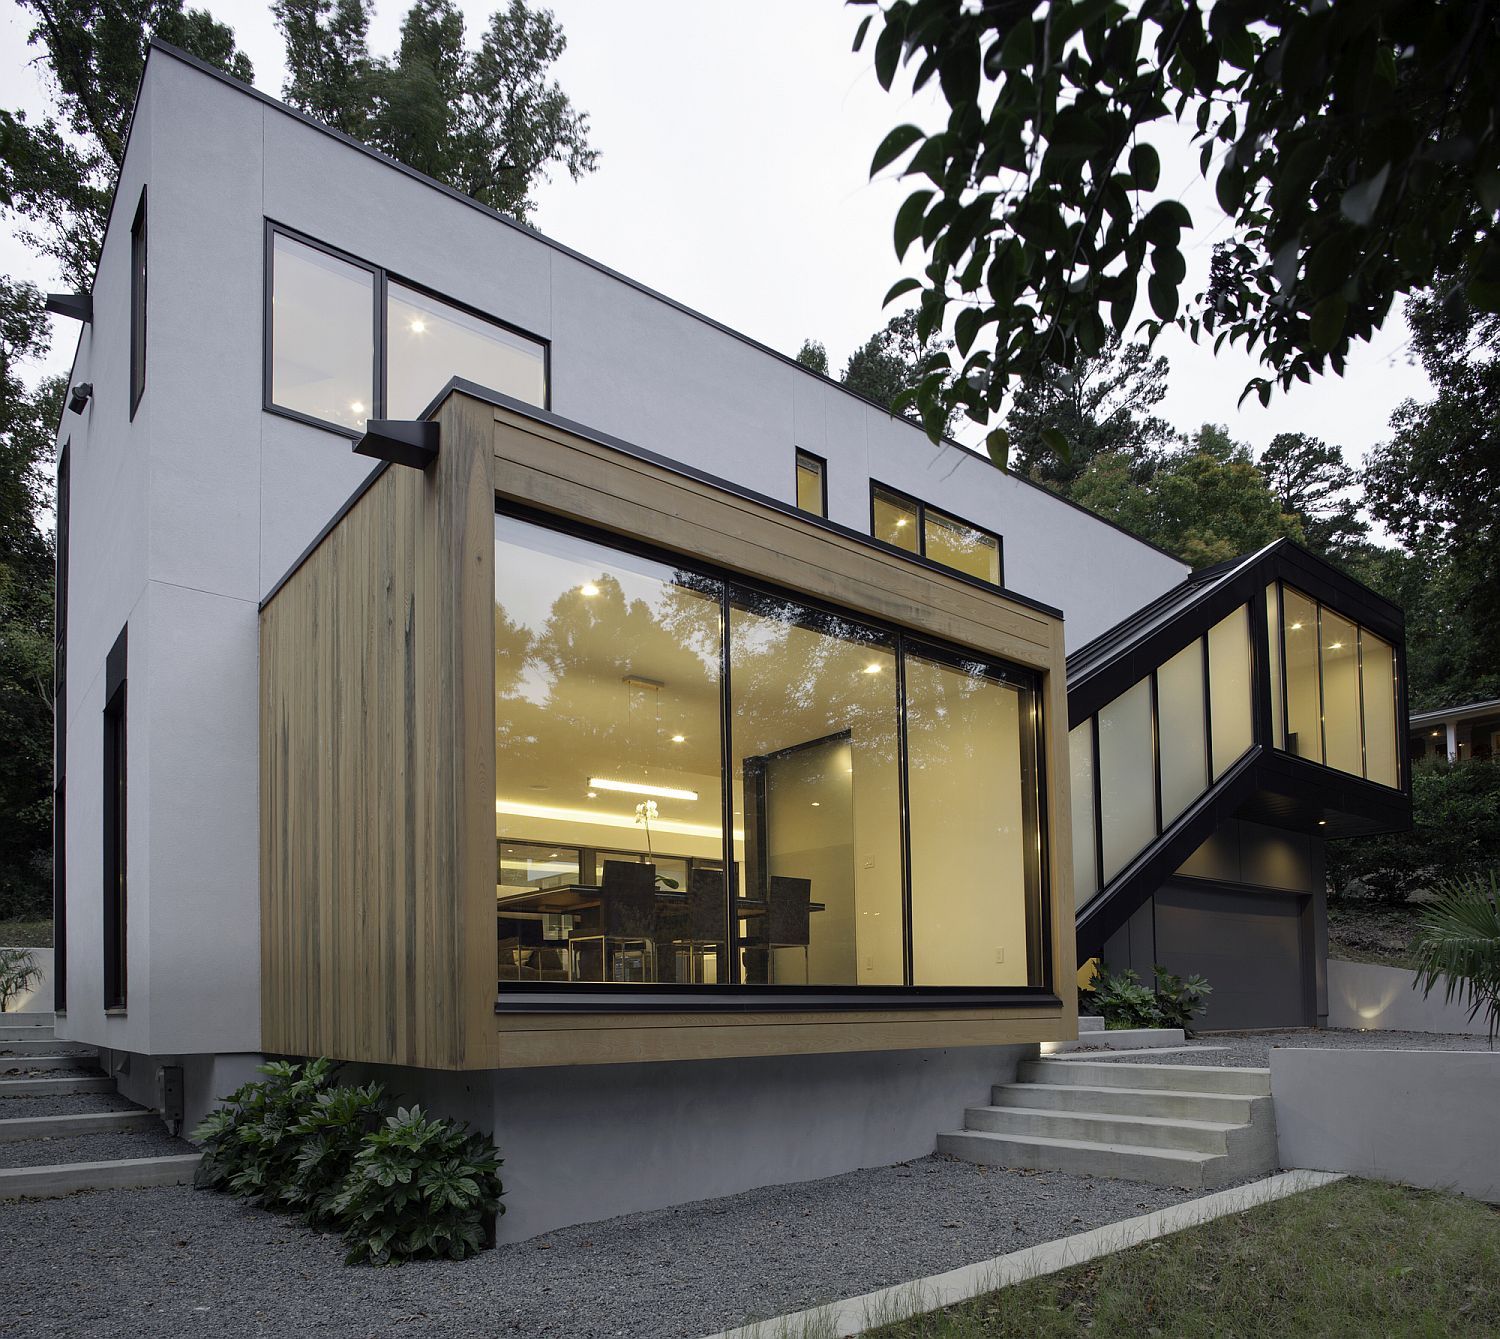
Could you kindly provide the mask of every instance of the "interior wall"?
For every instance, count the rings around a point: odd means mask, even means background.
[[[892,761],[887,732],[855,728],[851,736],[853,799],[852,811],[856,868],[857,908],[857,982],[861,985],[901,985],[905,980],[902,875],[899,841],[892,839],[900,833],[899,779]]]

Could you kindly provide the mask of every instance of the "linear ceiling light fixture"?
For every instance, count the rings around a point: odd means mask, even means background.
[[[655,797],[695,801],[699,799],[699,793],[693,790],[660,786],[644,783],[635,783],[596,777],[591,777],[588,781],[588,788],[596,790],[604,790]]]

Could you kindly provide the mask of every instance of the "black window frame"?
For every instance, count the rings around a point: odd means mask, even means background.
[[[793,500],[797,510],[807,514],[816,515],[825,520],[828,518],[828,463],[826,458],[798,446],[794,451],[794,487]],[[804,460],[816,465],[820,488],[820,511],[815,513],[807,512],[797,501],[799,491],[797,487],[798,473],[802,470]]]
[[[885,1007],[896,1009],[987,1007],[1059,1003],[1052,951],[1053,913],[1045,702],[1041,672],[1005,659],[848,609],[818,597],[719,566],[709,560],[640,541],[497,496],[494,513],[660,563],[715,582],[723,623],[720,671],[722,749],[725,769],[724,868],[733,865],[732,786],[727,783],[732,699],[730,609],[734,601],[789,602],[815,615],[866,632],[894,649],[897,675],[898,785],[900,790],[904,984],[862,986],[669,983],[637,984],[557,982],[506,983],[497,993],[495,1012],[765,1012]],[[1039,837],[1035,910],[1027,909],[1027,952],[1038,946],[1037,984],[1022,986],[944,986],[912,984],[910,833],[907,787],[905,662],[908,652],[949,664],[980,667],[985,677],[1029,691],[1030,727],[1022,746],[1035,765],[1034,813]],[[728,937],[732,951],[738,928],[731,925]]]
[[[127,694],[128,624],[120,633],[107,657],[103,717],[103,836],[102,851],[103,1007],[107,1013],[124,1012],[128,1002],[128,769]]]
[[[71,441],[67,441],[59,452],[56,491],[54,634],[54,752],[53,785],[53,1004],[55,1013],[66,1013],[67,1001],[66,800],[67,736],[67,638],[71,492],[70,481]]]
[[[129,417],[133,421],[146,387],[147,315],[147,188],[143,186],[131,228],[130,313],[130,360]]]
[[[871,478],[869,505],[869,529],[872,540],[883,549],[911,556],[911,551],[877,538],[875,524],[875,507],[878,494],[884,494],[913,508],[917,518],[917,556],[941,570],[954,572],[987,588],[1003,590],[1005,582],[1005,561],[1003,536],[987,527],[979,525],[944,507],[935,506],[901,490]],[[939,559],[930,557],[927,551],[927,522],[929,513],[995,541],[997,557],[997,579],[993,582],[960,570]]]
[[[552,345],[549,339],[382,266],[331,245],[288,226],[265,219],[263,251],[262,411],[357,440],[365,433],[276,403],[273,394],[274,342],[274,265],[275,239],[279,236],[369,273],[372,278],[372,318],[373,348],[371,420],[387,417],[387,347],[388,287],[392,282],[538,345],[543,354],[545,410],[552,410]]]

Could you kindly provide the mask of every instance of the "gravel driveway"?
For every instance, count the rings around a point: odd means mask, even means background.
[[[1174,1049],[1154,1055],[1139,1051],[1126,1055],[1104,1051],[1078,1051],[1069,1053],[1093,1060],[1144,1063],[1209,1065],[1235,1067],[1268,1067],[1272,1048],[1373,1049],[1407,1049],[1485,1051],[1491,1049],[1483,1036],[1385,1031],[1299,1029],[1279,1032],[1249,1032],[1206,1034],[1196,1039],[1187,1049]]]
[[[322,1339],[338,1336],[477,1335],[694,1338],[755,1316],[768,1316],[901,1282],[1194,1198],[1195,1192],[1047,1172],[1002,1171],[933,1155],[922,1160],[565,1229],[489,1252],[468,1263],[419,1263],[391,1269],[345,1268],[339,1241],[217,1194],[184,1188],[98,1192],[62,1200],[0,1204],[0,1250],[9,1301],[0,1312],[0,1334],[92,1336],[228,1336],[315,1333]]]

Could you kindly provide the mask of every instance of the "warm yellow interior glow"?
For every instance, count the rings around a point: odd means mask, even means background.
[[[647,783],[627,782],[595,777],[588,780],[588,787],[595,790],[603,790],[655,797],[696,801],[699,797],[698,792],[693,790],[652,785]]]

